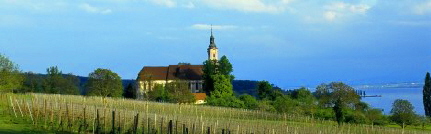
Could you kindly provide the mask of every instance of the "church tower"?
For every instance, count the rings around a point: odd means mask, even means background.
[[[213,34],[212,30],[212,26],[211,29],[210,44],[208,50],[207,48],[208,55],[208,59],[211,60],[218,60],[218,48],[217,48],[215,43]]]

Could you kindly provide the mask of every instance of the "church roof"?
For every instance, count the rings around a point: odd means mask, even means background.
[[[160,66],[156,67],[152,66],[144,66],[143,68],[138,75],[137,81],[138,80],[149,80],[147,79],[156,80],[202,80],[203,70],[202,72],[203,65],[171,65],[167,66]]]
[[[205,100],[206,98],[206,93],[192,93],[195,97],[196,100]]]

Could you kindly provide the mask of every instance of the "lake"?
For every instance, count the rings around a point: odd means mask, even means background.
[[[384,114],[389,114],[392,107],[392,103],[397,99],[404,99],[410,101],[414,107],[417,114],[424,115],[424,108],[423,103],[422,88],[383,88],[381,89],[359,89],[357,90],[362,90],[366,92],[366,95],[382,95],[382,97],[368,97],[362,98],[362,102],[363,101],[371,105],[371,107],[384,109]]]

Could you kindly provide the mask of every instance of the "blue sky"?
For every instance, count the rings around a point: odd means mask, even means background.
[[[431,67],[431,0],[400,0],[394,1],[374,0],[215,0],[56,0],[1,0],[0,5],[0,51],[18,64],[22,70],[43,73],[50,66],[58,66],[63,72],[86,76],[97,68],[109,68],[125,79],[134,79],[144,65],[160,66],[185,62],[200,64],[207,58],[206,51],[209,44],[210,25],[213,25],[216,42],[221,55],[226,55],[234,66],[234,74],[237,79],[267,80],[281,87],[314,86],[323,82],[342,81],[351,84],[422,81],[426,73]]]

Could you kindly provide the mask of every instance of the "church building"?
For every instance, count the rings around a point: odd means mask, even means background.
[[[175,80],[179,80],[187,82],[189,86],[190,91],[195,95],[197,102],[195,103],[202,103],[205,99],[205,94],[203,90],[203,82],[204,84],[203,75],[203,65],[170,65],[166,66],[144,66],[141,71],[140,71],[136,80],[137,86],[138,99],[144,99],[146,92],[153,90],[154,86],[158,84],[164,85]],[[218,49],[216,46],[214,37],[211,29],[210,43],[207,51],[209,60],[218,60]]]

